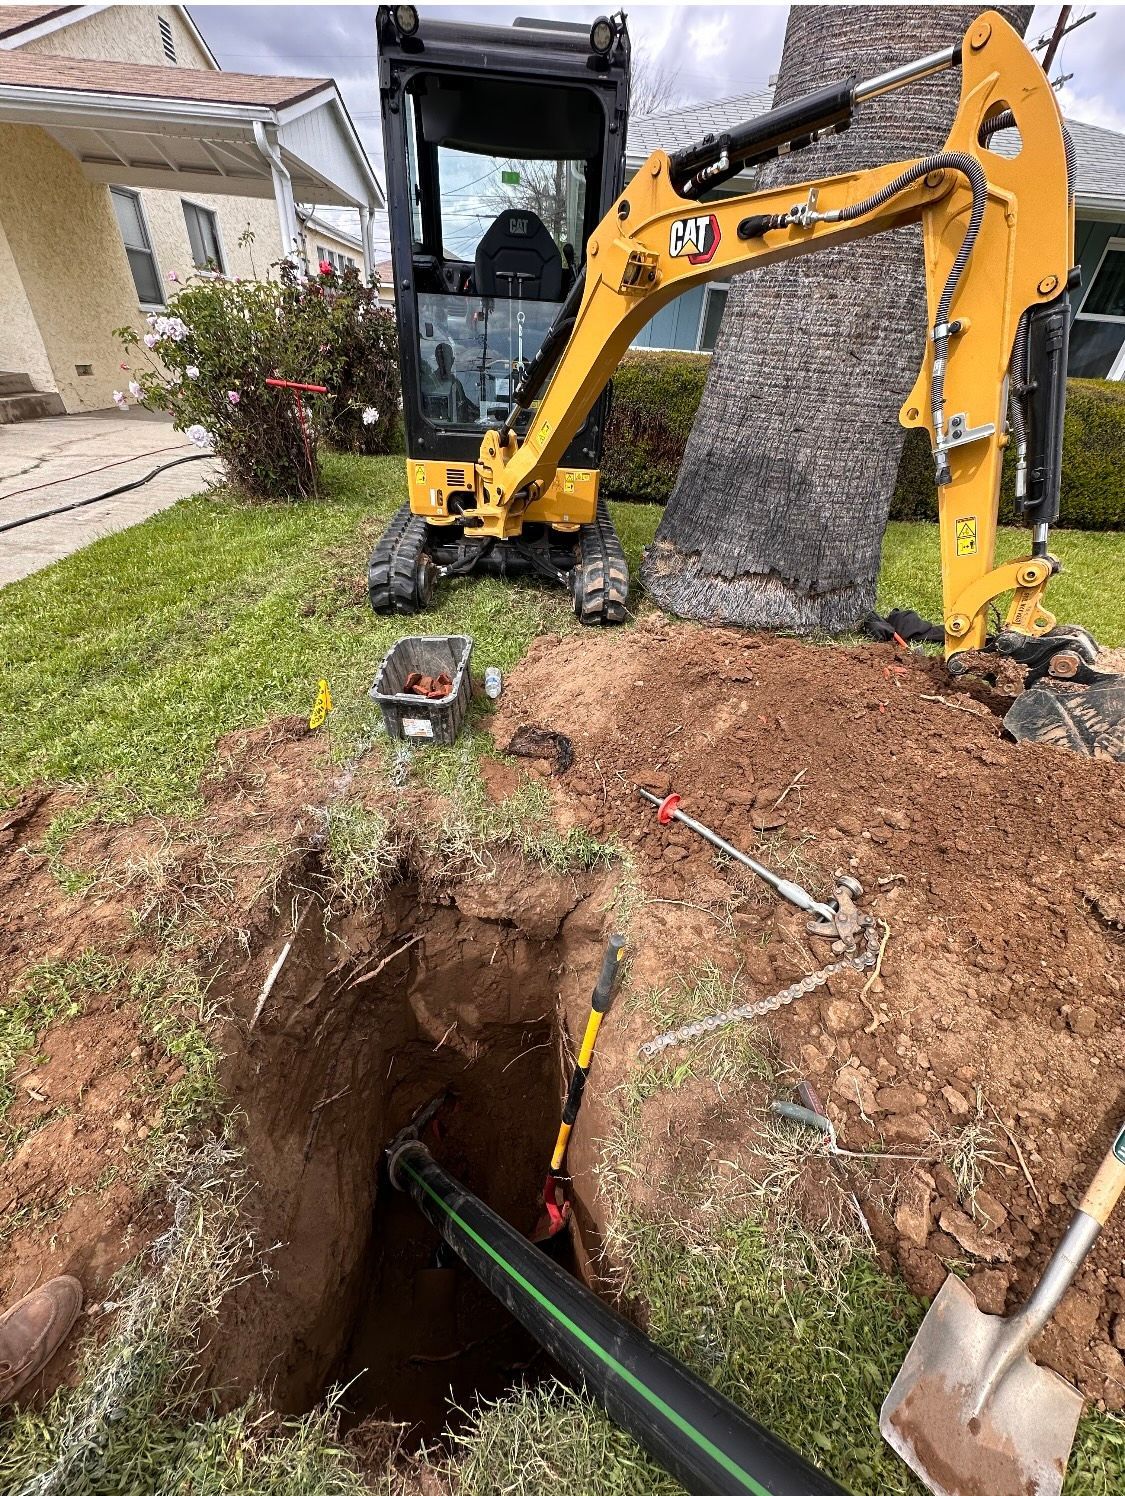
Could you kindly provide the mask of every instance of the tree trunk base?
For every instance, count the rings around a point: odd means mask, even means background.
[[[773,573],[743,573],[733,578],[707,571],[699,554],[684,554],[667,541],[657,541],[645,553],[640,579],[645,590],[657,605],[676,616],[703,622],[792,631],[799,634],[820,633],[836,634],[856,630],[874,605],[875,581],[850,581],[836,588],[809,594]]]

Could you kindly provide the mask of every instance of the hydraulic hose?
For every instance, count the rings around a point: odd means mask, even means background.
[[[938,171],[955,171],[966,177],[972,189],[973,199],[969,222],[940,297],[932,333],[934,348],[931,393],[931,414],[934,428],[936,453],[936,480],[939,486],[947,485],[952,478],[944,449],[944,381],[948,353],[949,315],[952,300],[979,235],[987,196],[987,180],[980,163],[966,152],[942,151],[919,161],[870,197],[844,208],[822,215],[822,221],[849,222],[873,212],[918,180]]]
[[[389,1175],[394,1186],[405,1191],[460,1259],[565,1371],[582,1381],[588,1394],[690,1492],[702,1496],[846,1496],[842,1488],[622,1318],[457,1182],[413,1136],[388,1148]]]

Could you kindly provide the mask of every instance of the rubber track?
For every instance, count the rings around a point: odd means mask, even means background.
[[[419,611],[416,588],[418,561],[425,547],[427,535],[425,516],[413,515],[408,502],[397,510],[371,554],[368,569],[368,588],[371,607],[377,613],[397,613],[410,614]]]
[[[609,515],[605,499],[599,498],[595,523],[581,527],[574,571],[575,612],[583,624],[594,626],[625,622],[629,583],[628,568],[624,552]]]

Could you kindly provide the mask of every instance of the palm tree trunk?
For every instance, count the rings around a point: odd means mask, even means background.
[[[924,350],[926,307],[920,229],[912,226],[739,276],[733,281],[698,413],[674,489],[642,571],[642,581],[658,604],[682,616],[757,626],[836,632],[854,627],[873,606],[881,546],[904,437],[897,412],[917,373]],[[960,40],[975,11],[963,6],[794,6],[790,8],[775,104],[783,103],[850,75],[861,81]],[[849,131],[765,167],[762,185],[799,181],[921,156],[943,145],[959,96],[960,71],[954,70],[871,101],[859,110]],[[1001,11],[1023,33],[1031,6]]]

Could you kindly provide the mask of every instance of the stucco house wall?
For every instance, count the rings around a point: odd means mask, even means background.
[[[35,318],[5,232],[0,223],[0,370],[11,370],[26,373],[40,390],[50,390],[54,384],[51,365],[36,324]]]
[[[317,222],[310,222],[304,226],[302,233],[305,255],[311,272],[315,272],[318,262],[321,257],[319,251],[322,247],[349,258],[354,262],[362,276],[364,263],[361,243],[346,239],[327,227],[323,227]]]
[[[25,51],[62,56],[131,62],[152,65],[211,68],[213,64],[175,8],[143,5],[114,6],[22,44]],[[166,20],[172,31],[178,61],[173,65],[164,53],[159,24],[161,16]]]
[[[17,273],[14,282],[4,271],[4,249],[0,247],[0,368],[27,373],[39,390],[57,390],[69,412],[106,408],[129,377],[119,366],[123,355],[112,329],[129,323],[143,330],[146,310],[140,306],[108,188],[86,180],[74,158],[45,131],[31,126],[0,126],[0,231]],[[274,200],[141,189],[142,209],[165,296],[175,290],[170,271],[183,282],[195,273],[183,207],[185,200],[215,212],[227,275],[263,279],[282,256],[281,234]],[[116,6],[24,44],[28,52],[159,65],[211,69],[213,64],[175,8]],[[163,15],[172,30],[177,64],[165,57],[158,21]],[[249,226],[254,243],[240,247],[238,241]],[[92,365],[92,375],[78,374],[77,365]]]
[[[121,388],[120,348],[111,330],[131,320],[141,322],[132,278],[107,188],[87,182],[73,156],[37,127],[0,125],[0,223],[17,266],[51,369],[51,382],[40,387],[58,390],[68,411],[103,408],[110,403],[113,388]],[[29,354],[3,360],[7,368],[31,374]],[[93,365],[92,376],[79,375],[76,365]]]

